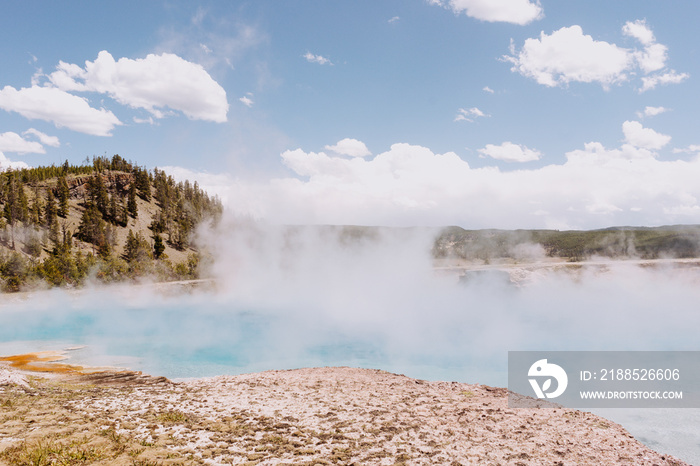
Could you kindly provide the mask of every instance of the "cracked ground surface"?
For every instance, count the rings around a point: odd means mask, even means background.
[[[641,465],[683,465],[687,463],[653,451],[637,441],[619,425],[592,414],[569,409],[509,409],[506,389],[460,383],[422,381],[377,370],[346,368],[316,368],[219,377],[177,383],[133,373],[67,374],[51,378],[30,377],[0,386],[0,464],[98,464],[103,465],[245,464],[254,465],[293,464],[522,465],[628,464]]]

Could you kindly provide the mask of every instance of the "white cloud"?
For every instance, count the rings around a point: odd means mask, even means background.
[[[386,152],[367,158],[351,158],[297,150],[283,152],[282,159],[291,172],[289,176],[261,182],[245,181],[226,174],[199,174],[186,170],[186,178],[198,180],[202,187],[220,195],[230,210],[238,215],[254,217],[281,224],[352,224],[405,226],[426,225],[459,225],[469,228],[599,228],[614,225],[654,225],[680,223],[700,223],[700,159],[664,161],[655,158],[652,151],[627,144],[611,150],[595,141],[580,149],[566,153],[566,163],[504,172],[495,167],[473,168],[454,153],[436,154],[427,148],[406,144],[395,144]]]
[[[652,89],[659,84],[679,83],[689,76],[685,73],[679,74],[672,70],[665,71],[668,57],[667,46],[657,43],[653,33],[643,20],[628,22],[622,27],[623,34],[633,38],[641,43],[643,49],[627,49],[608,42],[595,40],[589,35],[585,35],[581,27],[577,25],[562,28],[548,35],[541,31],[540,38],[528,38],[520,51],[516,52],[514,45],[511,42],[511,55],[502,57],[513,64],[512,70],[550,87],[562,85],[566,85],[571,82],[600,83],[606,90],[612,85],[627,81],[640,70],[643,74],[641,92]]]
[[[142,124],[146,124],[155,125],[156,123],[152,116],[150,116],[147,118],[140,118],[135,116],[131,119],[135,122],[133,123]]]
[[[634,22],[627,22],[623,27],[623,34],[637,39],[645,48],[643,51],[635,51],[634,55],[642,70],[646,73],[659,70],[665,67],[665,63],[667,59],[667,47],[657,43],[653,33],[644,20],[638,20]]]
[[[227,121],[228,104],[225,91],[206,71],[202,66],[185,60],[174,54],[164,53],[159,55],[149,54],[143,59],[120,58],[117,62],[108,51],[101,51],[94,62],[86,61],[84,69],[77,65],[60,62],[56,71],[48,75],[52,84],[65,91],[89,91],[107,94],[123,105],[148,110],[156,119],[164,116],[163,110],[167,108],[182,112],[191,119],[219,122]]]
[[[339,141],[334,146],[326,145],[325,150],[329,150],[341,155],[347,155],[353,157],[366,157],[372,154],[371,153],[365,144],[358,140],[350,138],[346,138]]]
[[[18,161],[12,161],[7,158],[1,151],[0,154],[0,171],[4,171],[10,169],[17,170],[26,168],[30,168],[30,166],[24,162]]]
[[[489,87],[487,86],[485,86],[482,90],[485,92],[492,94],[494,94],[495,91]]]
[[[639,118],[656,116],[669,111],[670,109],[661,106],[659,107],[646,106],[644,110],[636,113]]]
[[[487,156],[499,160],[510,162],[525,162],[539,160],[542,154],[538,151],[529,149],[525,146],[514,144],[510,142],[505,142],[500,145],[487,144],[484,148],[477,150],[483,156]]]
[[[392,23],[396,22],[400,20],[400,18],[399,16],[395,16],[391,18],[388,21],[388,23]]]
[[[252,93],[245,93],[247,94],[240,98],[239,97],[239,101],[249,108],[253,106],[254,102],[252,99],[253,95]]]
[[[627,79],[625,72],[629,67],[632,60],[627,50],[603,41],[596,41],[589,35],[584,35],[581,26],[563,27],[549,35],[542,32],[539,39],[527,39],[517,56],[508,56],[503,58],[513,63],[513,70],[544,85],[551,86],[566,84],[573,81],[586,82],[598,82],[607,87],[608,86]]]
[[[675,148],[673,149],[673,153],[691,153],[696,154],[700,153],[700,145],[689,145],[688,147],[684,148]]]
[[[651,45],[655,43],[655,38],[653,33],[649,27],[646,24],[645,20],[638,20],[634,22],[627,22],[623,27],[623,33],[638,40],[638,41],[644,45]]]
[[[463,121],[474,122],[476,118],[483,117],[487,117],[489,116],[482,111],[476,107],[473,107],[468,109],[462,108],[458,109],[458,113],[454,119],[454,121]]]
[[[47,145],[53,147],[60,147],[60,142],[59,138],[54,136],[50,136],[34,128],[30,128],[22,133],[23,136],[31,135],[37,138],[42,144]]]
[[[623,132],[625,137],[625,141],[634,146],[640,148],[654,150],[660,149],[671,141],[671,137],[670,136],[659,133],[649,128],[644,128],[640,122],[634,121],[625,121],[622,126]]]
[[[654,89],[657,85],[676,84],[680,83],[689,77],[689,73],[678,73],[674,70],[670,70],[669,72],[641,78],[643,85],[639,92],[644,92],[648,90]]]
[[[523,25],[527,24],[533,21],[541,19],[544,15],[539,1],[519,0],[428,0],[428,4],[439,5],[450,9],[456,14],[464,13],[470,17],[484,21],[491,22],[505,22]]]
[[[644,51],[635,52],[635,57],[641,69],[646,73],[660,70],[664,68],[667,58],[667,47],[661,44],[653,44],[653,45],[646,47]]]
[[[74,131],[100,136],[110,136],[114,127],[121,124],[118,118],[110,111],[103,109],[98,110],[90,106],[87,100],[56,88],[34,86],[18,90],[10,86],[7,86],[0,91],[0,108],[9,111],[14,111],[29,119],[37,119],[52,122],[58,127],[65,127]]]
[[[21,154],[28,153],[45,153],[44,147],[38,142],[24,140],[19,134],[12,132],[7,132],[3,133],[0,133],[0,152],[12,152]]]
[[[327,58],[320,55],[316,55],[311,53],[307,51],[303,56],[308,62],[315,63],[322,65],[333,65],[333,63]]]

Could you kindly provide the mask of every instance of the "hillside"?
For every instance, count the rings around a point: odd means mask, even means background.
[[[201,253],[192,241],[195,230],[201,222],[217,222],[223,207],[218,199],[210,197],[194,183],[178,183],[158,169],[148,171],[116,155],[111,158],[95,157],[91,164],[42,167],[0,173],[0,285],[5,292],[48,286],[78,286],[91,279],[107,282],[150,276],[158,280],[198,278]]]
[[[596,257],[602,257],[616,259],[657,259],[662,258],[683,259],[700,257],[700,225],[676,225],[650,228],[646,227],[616,227],[604,229],[583,231],[533,230],[466,230],[459,227],[449,227],[442,230],[435,240],[432,255],[437,259],[453,259],[490,261],[501,259],[521,259],[525,256],[537,255],[576,262]]]

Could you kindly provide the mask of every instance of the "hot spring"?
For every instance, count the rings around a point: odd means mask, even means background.
[[[34,351],[79,348],[67,352],[73,364],[125,367],[175,379],[318,366],[349,366],[382,369],[416,378],[507,386],[507,352],[518,350],[698,350],[700,282],[697,268],[643,268],[622,263],[609,265],[605,270],[581,268],[573,273],[550,270],[520,271],[523,278],[516,285],[497,274],[477,274],[467,281],[434,272],[427,254],[405,253],[426,248],[397,246],[393,242],[357,247],[335,243],[328,247],[315,239],[246,237],[245,247],[224,251],[215,268],[216,290],[176,293],[148,286],[118,286],[70,292],[59,290],[37,292],[21,298],[10,295],[0,307],[0,354],[7,355]],[[700,462],[697,454],[700,435],[700,410],[610,410],[598,413],[617,421],[648,446],[692,462]]]

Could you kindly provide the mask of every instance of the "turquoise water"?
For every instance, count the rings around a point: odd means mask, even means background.
[[[69,363],[123,367],[176,379],[317,366],[350,366],[382,369],[416,378],[507,386],[507,352],[514,350],[698,350],[697,330],[700,326],[700,288],[672,275],[640,271],[585,278],[548,277],[519,287],[500,280],[494,282],[474,280],[464,286],[448,280],[398,282],[380,287],[373,282],[345,283],[337,288],[296,283],[292,286],[275,285],[252,292],[233,289],[229,292],[183,294],[169,297],[144,289],[117,288],[72,293],[53,291],[37,293],[28,298],[7,300],[0,307],[0,354],[15,354],[32,351],[68,349]],[[658,450],[700,465],[700,410],[616,411],[601,413],[624,426],[639,439]]]
[[[42,350],[60,351],[71,348],[66,354],[74,364],[118,366],[176,379],[314,366],[345,365],[360,367],[392,369],[394,365],[416,370],[413,375],[429,378],[455,375],[450,366],[464,364],[465,357],[445,358],[439,361],[429,355],[414,354],[409,358],[396,358],[381,335],[370,330],[361,333],[345,331],[335,322],[318,314],[310,315],[291,313],[284,309],[265,308],[253,309],[242,304],[209,302],[207,297],[183,296],[179,299],[119,304],[119,296],[107,292],[73,298],[47,295],[46,299],[58,298],[60,309],[47,305],[45,300],[30,301],[0,310],[0,354],[12,354]]]

